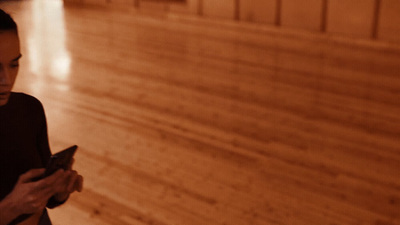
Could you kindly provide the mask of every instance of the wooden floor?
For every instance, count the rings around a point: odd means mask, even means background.
[[[47,112],[50,141],[54,153],[72,144],[80,145],[75,166],[86,179],[83,193],[73,195],[67,204],[50,212],[55,225],[262,225],[400,225],[400,47],[360,40],[352,40],[246,25],[170,16],[150,15],[124,10],[109,10],[99,7],[65,6],[58,0],[1,2],[1,7],[12,13],[19,24],[23,54],[20,71],[15,90],[32,94],[41,100]]]

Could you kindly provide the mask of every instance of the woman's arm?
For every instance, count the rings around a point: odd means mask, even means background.
[[[19,216],[19,215],[18,211],[14,209],[12,204],[6,199],[0,201],[0,225],[6,225],[10,223],[12,221]]]

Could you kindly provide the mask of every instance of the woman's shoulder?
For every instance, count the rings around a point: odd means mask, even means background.
[[[41,104],[39,100],[33,96],[20,92],[12,92],[11,95],[11,99],[16,101],[21,102],[37,104]]]
[[[24,93],[18,92],[12,92],[10,98],[10,103],[12,104],[16,104],[18,108],[21,107],[25,108],[29,108],[31,110],[35,108],[41,110],[42,110],[43,107],[41,102],[36,98],[35,97]]]

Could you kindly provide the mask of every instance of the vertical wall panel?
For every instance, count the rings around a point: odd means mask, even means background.
[[[202,0],[203,2],[203,15],[207,17],[215,18],[219,18],[234,19],[235,9],[235,0]]]
[[[133,6],[134,4],[133,5],[133,0],[104,0],[108,3],[117,4],[117,5],[126,6]]]
[[[72,3],[75,4],[81,4],[85,2],[82,0],[64,0],[63,2],[66,4]]]
[[[282,15],[281,22],[282,26],[297,28],[305,29],[310,30],[319,31],[321,26],[322,2],[322,0],[282,0],[282,12],[281,17]]]
[[[155,13],[160,13],[167,12],[168,8],[168,3],[167,3],[160,1],[140,1],[139,8],[141,11],[150,13],[154,12]]]
[[[275,0],[241,0],[240,3],[240,20],[252,22],[260,22],[264,23],[273,24],[275,21],[276,11],[276,7],[277,1]]]
[[[182,13],[187,14],[185,13],[192,14],[197,14],[198,10],[199,0],[186,0],[186,3],[172,3],[169,8],[171,12],[178,13]]]
[[[81,0],[83,3],[88,4],[104,5],[105,4],[109,2],[106,0]]]
[[[380,17],[380,22],[378,25],[378,38],[382,40],[400,42],[400,1],[398,0],[382,0],[381,10]]]
[[[330,0],[328,3],[327,31],[331,33],[338,33],[352,36],[370,38],[372,34],[373,27],[375,0]]]

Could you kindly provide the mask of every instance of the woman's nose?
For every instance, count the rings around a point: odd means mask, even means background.
[[[9,85],[10,83],[10,74],[8,70],[5,66],[1,65],[0,66],[0,85]]]

